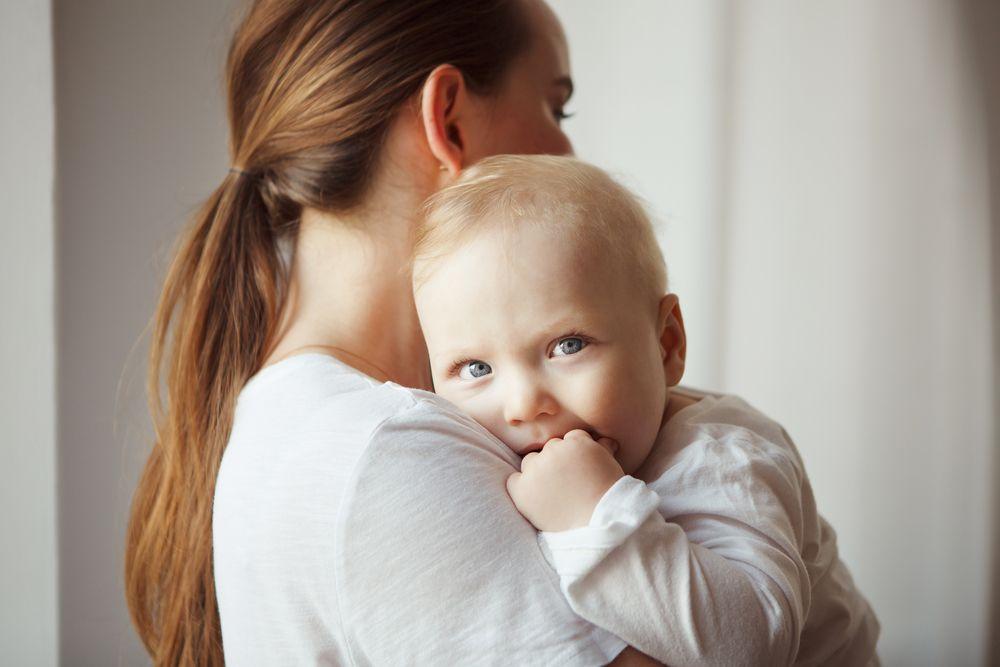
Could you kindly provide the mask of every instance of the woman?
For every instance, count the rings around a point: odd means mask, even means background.
[[[483,156],[505,152],[569,153],[571,145],[558,126],[571,91],[566,43],[557,19],[540,0],[258,0],[250,9],[231,45],[227,66],[232,170],[196,217],[170,269],[159,306],[151,356],[150,390],[158,437],[133,500],[126,556],[127,595],[134,623],[156,664],[236,664],[359,664],[503,662],[600,664],[619,654],[624,644],[571,614],[537,547],[534,534],[504,494],[504,480],[518,459],[483,430],[435,396],[406,388],[431,389],[427,355],[412,301],[408,263],[414,224],[422,200]],[[619,659],[637,658],[628,648]]]

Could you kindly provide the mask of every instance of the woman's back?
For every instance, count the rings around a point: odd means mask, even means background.
[[[126,595],[135,626],[155,665],[223,664],[221,613],[230,663],[397,662],[460,660],[472,648],[511,662],[511,643],[547,661],[592,653],[591,631],[571,614],[543,566],[533,533],[510,503],[502,487],[512,456],[430,396],[376,383],[315,356],[266,365],[305,348],[336,348],[363,369],[409,387],[431,387],[427,352],[413,302],[409,270],[414,230],[424,199],[486,155],[515,152],[569,153],[571,146],[560,125],[572,87],[565,36],[553,12],[540,0],[384,0],[253,0],[233,36],[225,67],[231,167],[190,222],[167,273],[151,336],[149,388],[156,439],[133,500],[126,544]],[[528,619],[505,636],[497,614]],[[465,556],[440,557],[442,543]]]
[[[379,417],[359,411],[355,396],[374,397],[378,392],[374,381],[322,355],[301,355],[264,369],[245,386],[237,404],[232,434],[218,475],[213,512],[213,538],[216,582],[227,661],[235,663],[305,664],[320,661],[345,664],[349,661],[339,648],[344,645],[336,605],[334,571],[332,563],[336,515],[350,474]]]
[[[435,395],[377,381],[324,354],[302,354],[265,368],[246,385],[238,401],[232,434],[217,480],[213,522],[215,574],[226,660],[231,664],[383,664],[487,661],[526,664],[604,664],[616,655],[625,643],[577,618],[563,601],[557,581],[538,548],[533,529],[520,517],[504,492],[504,481],[517,462],[514,454],[482,428]]]

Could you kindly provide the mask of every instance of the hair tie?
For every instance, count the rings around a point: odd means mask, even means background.
[[[248,176],[249,172],[237,167],[230,167],[228,172],[237,174],[241,176]]]

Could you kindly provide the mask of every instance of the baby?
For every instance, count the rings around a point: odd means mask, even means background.
[[[784,429],[736,397],[699,395],[676,387],[684,371],[686,338],[677,296],[667,292],[665,265],[649,220],[634,197],[599,169],[569,157],[500,156],[484,160],[429,200],[415,249],[414,296],[429,351],[435,391],[460,407],[522,457],[521,471],[510,476],[506,488],[518,509],[538,530],[542,551],[559,576],[563,593],[576,613],[660,661],[673,665],[877,664],[878,621],[838,556],[835,533],[819,514],[799,455]]]

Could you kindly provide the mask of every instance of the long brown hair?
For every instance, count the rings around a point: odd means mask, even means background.
[[[485,94],[494,91],[509,63],[526,47],[528,36],[522,9],[515,0],[259,0],[253,3],[235,33],[226,62],[231,161],[237,166],[205,202],[182,239],[166,277],[153,328],[147,386],[156,439],[133,499],[127,534],[125,566],[126,595],[133,621],[155,665],[216,665],[224,663],[213,575],[211,518],[216,476],[229,435],[236,397],[244,384],[261,366],[275,336],[288,276],[278,250],[279,239],[295,237],[299,215],[305,206],[327,211],[345,210],[362,202],[376,167],[388,126],[405,102],[418,93],[429,72],[444,62],[460,68],[472,93]]]

